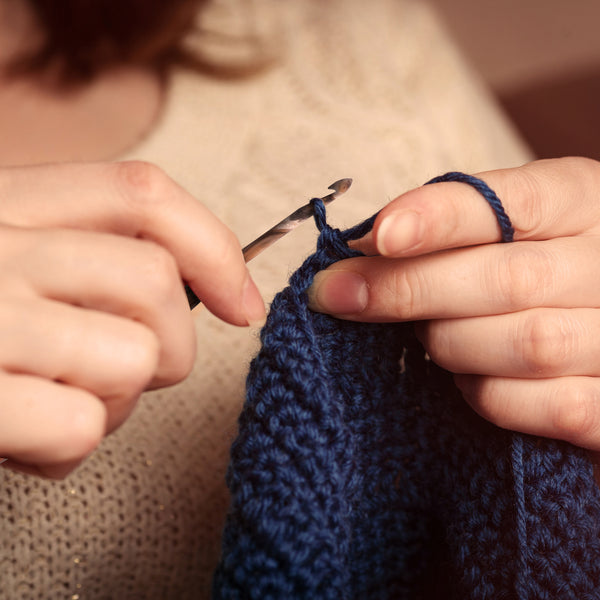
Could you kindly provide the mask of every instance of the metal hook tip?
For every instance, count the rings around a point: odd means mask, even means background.
[[[337,181],[331,184],[328,189],[332,190],[339,194],[341,194],[345,192],[349,189],[352,184],[353,179],[349,178],[345,178]]]

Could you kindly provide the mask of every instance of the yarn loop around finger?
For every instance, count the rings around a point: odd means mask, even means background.
[[[490,188],[486,182],[474,176],[460,172],[452,171],[440,176],[435,177],[427,182],[425,185],[444,182],[457,182],[464,183],[471,186],[481,194],[488,203],[494,212],[498,221],[501,231],[501,241],[505,243],[513,242],[514,238],[514,229],[511,221],[504,208],[500,199],[494,190]]]

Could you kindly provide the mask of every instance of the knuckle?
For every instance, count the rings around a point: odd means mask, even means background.
[[[538,160],[511,171],[511,189],[519,191],[510,197],[510,214],[514,216],[513,224],[518,232],[525,238],[536,238],[539,234],[547,235],[548,225],[564,213],[557,211],[555,216],[546,203],[539,199],[544,198],[552,198],[567,181],[569,186],[569,194],[577,198],[595,197],[596,191],[600,185],[600,162],[591,158],[569,156],[564,158]]]
[[[87,403],[85,409],[79,411],[75,410],[71,413],[71,419],[69,425],[68,443],[64,446],[62,460],[76,460],[84,458],[99,445],[105,434],[106,410],[100,401],[94,397],[91,402]]]
[[[144,326],[135,324],[137,331],[131,337],[131,344],[122,363],[123,381],[119,382],[119,390],[122,395],[128,398],[136,398],[148,385],[155,373],[160,359],[161,349],[159,340],[156,334]]]
[[[135,345],[131,352],[127,371],[131,373],[134,393],[137,393],[140,389],[144,389],[155,374],[160,357],[161,351],[160,342],[156,334],[151,330],[142,325],[138,325],[137,337]]]
[[[600,432],[600,397],[596,391],[588,387],[571,383],[571,385],[561,385],[557,387],[556,394],[554,398],[551,419],[553,429],[556,433],[556,437],[583,446],[597,443]]]
[[[519,191],[519,193],[515,193],[511,198],[510,214],[514,216],[513,226],[526,238],[534,237],[536,233],[544,228],[545,218],[542,203],[535,200],[539,195],[539,189],[540,183],[539,178],[529,165],[524,166],[513,170],[511,174],[513,189]]]
[[[148,205],[163,201],[169,197],[167,189],[171,180],[162,169],[152,163],[141,161],[128,161],[115,164],[115,175],[117,186],[126,202],[136,211],[145,210]]]
[[[383,292],[383,297],[386,298],[385,304],[389,306],[393,307],[391,312],[399,318],[404,319],[409,319],[414,317],[418,313],[423,310],[421,299],[424,284],[423,277],[419,269],[403,268],[392,269],[391,277],[385,282]]]
[[[162,303],[169,300],[173,295],[181,286],[180,276],[175,258],[165,249],[161,246],[152,242],[145,241],[145,251],[142,266],[141,264],[139,275],[144,284],[145,292],[151,298],[153,303]]]
[[[177,354],[176,358],[172,361],[168,371],[162,379],[169,385],[177,383],[187,378],[192,371],[195,363],[195,346],[188,345],[185,349]]]
[[[499,289],[503,303],[509,312],[535,306],[543,306],[547,292],[554,284],[555,275],[554,270],[554,262],[551,254],[538,245],[523,243],[505,249],[503,259],[497,263],[497,270],[491,273],[490,290]]]
[[[158,388],[178,383],[188,377],[192,371],[195,364],[196,352],[196,338],[193,328],[189,328],[180,335],[168,345],[168,350],[159,352],[157,348],[156,360],[153,363],[154,366],[149,373],[150,377],[145,380],[145,388]]]
[[[527,373],[540,377],[558,376],[568,369],[574,351],[575,341],[575,335],[567,320],[563,317],[558,315],[551,316],[548,312],[543,310],[533,312],[525,317],[517,338],[523,363]]]

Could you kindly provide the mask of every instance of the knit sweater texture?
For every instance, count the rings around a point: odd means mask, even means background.
[[[308,310],[306,290],[316,272],[338,260],[358,254],[345,243],[366,233],[373,220],[342,233],[327,226],[322,205],[316,219],[321,231],[317,250],[290,279],[289,286],[276,297],[261,336],[262,348],[252,363],[238,437],[233,446],[228,480],[233,500],[224,536],[223,557],[214,581],[214,599],[342,599],[576,600],[600,598],[600,494],[584,452],[568,444],[500,429],[476,415],[460,396],[449,374],[429,361],[410,324],[368,324],[343,321]]]
[[[243,246],[343,176],[355,179],[350,191],[330,205],[329,214],[341,228],[362,221],[394,197],[439,173],[454,169],[469,172],[518,166],[531,156],[480,81],[462,59],[431,8],[421,0],[215,0],[208,5],[211,19],[201,19],[204,27],[227,35],[207,38],[229,40],[235,32],[281,41],[275,64],[261,75],[233,81],[185,71],[172,73],[161,117],[147,137],[120,158],[146,160],[159,166],[233,230]],[[0,466],[0,600],[203,600],[210,596],[211,576],[218,562],[223,525],[229,502],[224,478],[244,396],[244,383],[250,361],[259,347],[258,332],[225,324],[199,306],[193,313],[197,339],[197,360],[189,377],[177,386],[144,394],[127,422],[107,439],[71,476],[57,482],[14,473]],[[315,247],[315,229],[306,223],[249,263],[249,269],[267,304]]]

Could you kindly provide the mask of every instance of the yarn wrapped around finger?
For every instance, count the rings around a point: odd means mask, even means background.
[[[449,172],[443,175],[438,176],[426,182],[426,185],[444,182],[459,182],[469,185],[479,192],[495,213],[501,232],[501,241],[505,243],[513,242],[514,238],[514,229],[511,221],[504,208],[500,199],[494,190],[483,180],[472,175],[459,172]]]
[[[327,225],[324,207],[315,202],[315,219],[321,232],[316,251],[290,279],[289,286],[276,296],[261,335],[262,347],[251,365],[238,435],[232,446],[227,482],[232,496],[223,539],[222,557],[214,578],[214,599],[406,600],[447,598],[451,599],[588,600],[600,597],[600,496],[589,460],[582,450],[562,442],[502,430],[478,416],[462,399],[449,373],[429,361],[410,323],[375,324],[344,321],[308,310],[306,290],[317,272],[338,260],[360,254],[347,243],[366,234],[375,218],[345,232]]]

